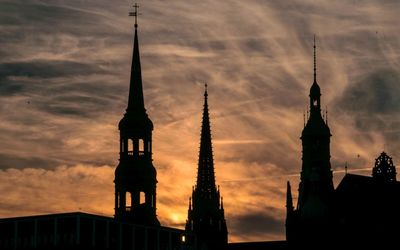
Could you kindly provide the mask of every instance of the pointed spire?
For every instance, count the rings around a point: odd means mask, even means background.
[[[314,42],[313,46],[314,52],[314,83],[318,82],[316,80],[316,38],[314,33]]]
[[[287,198],[286,203],[287,211],[293,211],[294,207],[293,209],[293,203],[291,191],[291,186],[289,181],[287,181]]]
[[[224,210],[223,197],[221,197],[221,210]]]
[[[208,99],[207,84],[205,84],[204,101],[204,105],[202,123],[201,136],[199,158],[198,166],[197,185],[197,189],[204,193],[208,193],[210,194],[216,192],[215,179],[213,160],[212,144],[211,139],[211,134],[209,117],[208,104]]]
[[[139,47],[137,27],[138,27],[137,22],[137,18],[138,14],[137,10],[139,6],[136,3],[133,7],[135,8],[135,11],[130,13],[130,16],[135,16],[135,22],[134,29],[135,27],[134,36],[134,41],[132,61],[130,82],[129,99],[128,104],[127,111],[140,111],[145,112],[144,102],[141,71],[140,58]]]

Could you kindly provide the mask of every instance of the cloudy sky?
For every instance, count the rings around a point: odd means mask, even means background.
[[[309,88],[312,82],[312,53],[313,33],[317,36],[318,82],[322,90],[322,105],[328,108],[329,123],[333,136],[331,142],[332,165],[336,185],[342,179],[346,161],[350,172],[369,176],[375,159],[383,149],[392,156],[395,163],[400,164],[400,56],[399,18],[400,2],[396,0],[228,0],[224,1],[202,0],[140,0],[139,35],[146,107],[155,127],[153,135],[154,163],[158,172],[158,216],[163,225],[183,228],[187,213],[188,198],[195,181],[203,100],[204,82],[209,84],[209,100],[217,182],[224,198],[230,242],[284,239],[285,197],[286,181],[291,180],[296,198],[301,160],[301,143],[299,138],[303,125],[303,114],[307,107]],[[132,47],[133,18],[127,17],[133,2],[126,0],[68,0],[0,0],[0,217],[79,211],[113,216],[113,174],[118,161],[118,124],[127,105]]]

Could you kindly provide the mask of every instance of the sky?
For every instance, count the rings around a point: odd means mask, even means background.
[[[153,139],[153,158],[158,174],[157,197],[157,214],[162,225],[183,228],[187,216],[188,200],[196,178],[204,86],[207,81],[217,186],[221,186],[230,242],[276,240],[284,239],[286,181],[290,180],[296,200],[301,164],[301,142],[299,138],[304,125],[304,113],[307,108],[309,90],[313,79],[313,34],[317,37],[317,79],[322,91],[322,106],[328,110],[328,120],[331,131],[331,160],[335,186],[342,180],[346,161],[350,173],[370,175],[376,158],[384,150],[392,157],[395,164],[400,162],[400,51],[399,18],[400,2],[396,0],[228,0],[224,1],[202,0],[139,0],[139,38],[145,103],[147,111],[154,124]],[[133,2],[125,0],[68,0],[0,0],[0,217],[5,217],[78,211],[113,216],[114,187],[113,182],[115,168],[118,163],[118,123],[127,107],[133,36],[133,19],[129,17]]]

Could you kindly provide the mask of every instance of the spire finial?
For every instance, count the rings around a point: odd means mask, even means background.
[[[134,16],[135,18],[135,26],[134,24],[135,29],[136,29],[138,25],[137,24],[137,16],[139,15],[138,10],[139,6],[136,2],[133,6],[135,10],[134,12],[129,12],[129,16]]]
[[[316,37],[314,33],[314,42],[313,46],[314,54],[314,82],[316,82]]]
[[[203,95],[208,96],[208,91],[207,93],[208,88],[208,84],[205,82],[205,94]]]

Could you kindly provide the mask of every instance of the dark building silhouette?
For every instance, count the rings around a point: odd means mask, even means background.
[[[152,136],[153,124],[146,112],[144,105],[143,89],[142,82],[138,38],[137,29],[138,25],[135,22],[134,44],[131,71],[129,96],[128,105],[124,116],[119,123],[120,139],[120,156],[119,163],[115,171],[115,219],[123,221],[127,221],[138,224],[149,225],[160,225],[156,215],[156,186],[157,182],[156,175],[156,170],[152,162]]]
[[[223,200],[220,196],[220,190],[216,188],[211,135],[208,106],[208,101],[207,84],[204,95],[204,105],[202,123],[198,167],[197,180],[196,185],[193,189],[192,193],[192,197],[189,201],[188,218],[186,224],[186,231],[192,232],[197,236],[198,244],[198,249],[222,250],[227,248],[228,239],[228,233],[224,213]]]
[[[310,90],[309,98],[310,102],[309,118],[302,132],[301,138],[302,142],[302,165],[299,189],[298,203],[296,209],[293,208],[290,183],[288,183],[287,189],[287,208],[286,231],[288,241],[308,248],[310,244],[316,245],[325,244],[331,239],[328,232],[331,230],[332,207],[334,188],[332,178],[332,172],[330,162],[330,140],[331,134],[327,122],[322,118],[321,111],[321,93],[320,88],[316,80],[316,48],[314,39],[314,80]]]
[[[137,23],[135,19],[134,44],[128,106],[124,116],[119,123],[120,137],[120,161],[115,172],[115,214],[114,218],[78,212],[9,218],[0,219],[0,249],[11,250],[19,249],[62,250],[152,250],[195,250],[197,241],[193,233],[178,229],[161,226],[156,216],[156,171],[152,163],[152,135],[153,125],[146,112],[144,105],[137,30]],[[133,14],[136,18],[136,10]]]
[[[70,213],[42,215],[0,219],[0,249],[8,250],[17,249],[64,250],[127,250],[138,249],[149,250],[196,249],[186,242],[182,242],[182,237],[184,234],[188,241],[195,241],[194,236],[177,229],[157,226],[153,227],[121,222],[109,217],[78,212]]]
[[[392,246],[398,246],[396,229],[400,223],[400,183],[396,179],[396,169],[391,158],[384,152],[378,157],[372,170],[372,177],[352,174],[346,174],[336,189],[334,190],[332,172],[330,162],[330,141],[331,133],[326,120],[321,115],[320,100],[321,92],[316,80],[315,39],[314,41],[314,81],[310,90],[310,115],[301,135],[302,145],[302,164],[297,207],[294,209],[290,182],[287,183],[287,189],[286,206],[287,210],[286,227],[287,246],[291,249],[342,249],[346,248],[363,249],[369,249],[373,247],[377,249],[397,249]]]
[[[352,174],[346,174],[338,186],[335,191],[335,209],[337,213],[337,234],[341,245],[346,244],[353,247],[358,248],[362,247],[369,248],[373,247],[377,249],[397,249],[399,245],[397,228],[400,224],[400,182],[396,181],[396,170],[391,158],[383,151],[380,156],[376,159],[372,172],[372,176],[364,176]]]

